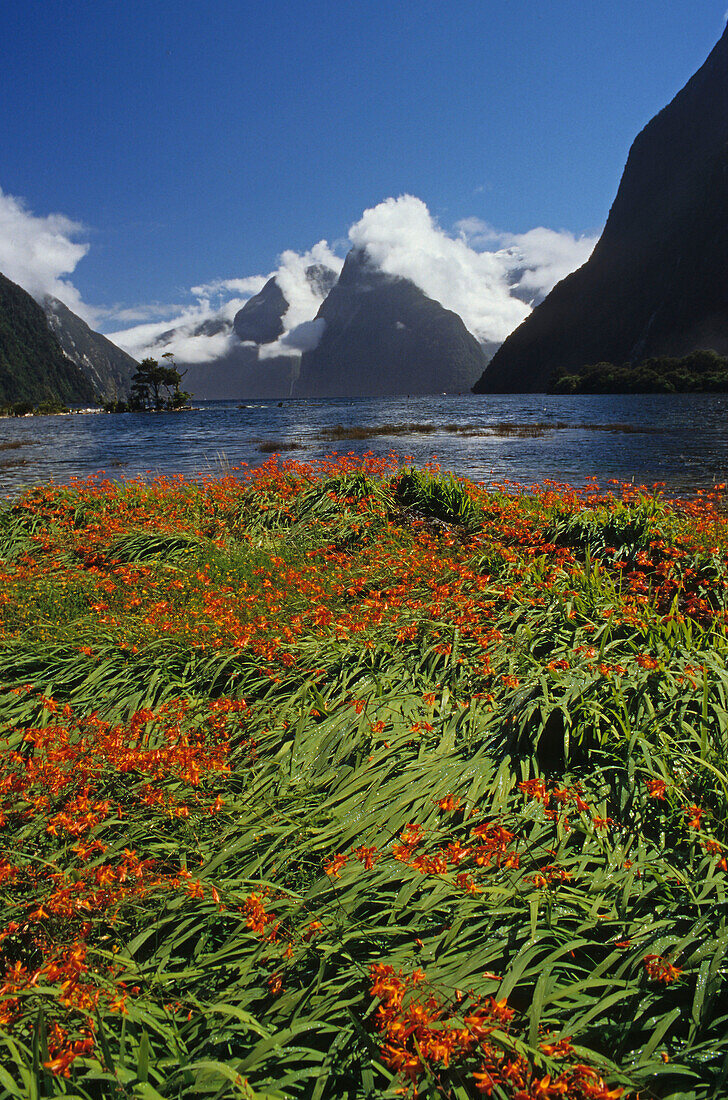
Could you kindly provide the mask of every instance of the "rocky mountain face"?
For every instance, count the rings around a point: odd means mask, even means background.
[[[56,298],[47,295],[43,302],[43,308],[50,328],[64,352],[82,371],[100,397],[108,401],[125,400],[129,397],[131,386],[131,377],[138,365],[134,359],[102,335],[94,331],[81,319]]]
[[[547,390],[556,377],[602,361],[621,364],[659,355],[681,356],[702,347],[728,354],[728,61],[728,28],[700,70],[635,139],[605,229],[588,263],[559,283],[503,344],[476,385],[475,392],[538,392]]]
[[[225,333],[231,337],[228,349],[212,361],[199,363],[188,363],[178,357],[178,367],[185,371],[184,388],[200,399],[212,400],[258,398],[280,398],[290,396],[299,369],[300,354],[265,355],[261,349],[279,339],[284,333],[284,319],[290,304],[274,276],[267,282],[259,293],[248,300],[235,316],[232,324],[221,319],[207,320],[189,334],[210,336]],[[312,264],[305,271],[306,278],[315,296],[322,300],[336,282],[337,274],[323,264]],[[169,332],[157,338],[160,345],[167,342],[175,333]]]
[[[239,340],[263,345],[274,342],[284,333],[283,319],[290,306],[275,276],[269,280],[258,294],[249,299],[236,315],[233,322],[233,329]],[[337,276],[334,271],[322,264],[312,264],[305,271],[306,280],[316,297],[324,299],[336,282]]]
[[[77,364],[65,355],[57,339],[50,329],[44,311],[26,291],[0,274],[0,403],[53,401],[72,404],[90,403],[95,397],[92,384]]]
[[[239,340],[263,344],[271,343],[280,337],[284,330],[282,319],[289,305],[275,277],[272,277],[265,285],[260,292],[249,299],[236,315],[233,322],[233,329]]]
[[[404,278],[388,275],[373,265],[365,250],[354,249],[348,255],[338,281],[320,307],[317,317],[326,323],[318,346],[302,355],[300,374],[294,386],[295,396],[314,397],[366,396],[468,391],[479,376],[487,361],[480,344],[468,331],[459,316],[428,297],[412,282]]]

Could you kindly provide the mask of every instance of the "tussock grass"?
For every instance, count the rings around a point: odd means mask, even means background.
[[[361,440],[382,436],[398,437],[403,436],[439,433],[483,437],[539,438],[552,431],[577,430],[634,433],[652,432],[657,429],[623,423],[580,423],[574,424],[558,421],[544,421],[527,423],[497,422],[492,424],[456,423],[443,424],[423,423],[387,423],[379,425],[353,426],[338,425],[321,429],[318,434],[319,438],[332,441]],[[279,450],[289,449],[282,445]]]
[[[269,440],[267,441],[261,441],[258,449],[261,453],[268,454],[278,454],[302,449],[303,445],[300,443],[292,441],[285,441]]]
[[[728,732],[726,521],[714,496],[671,506],[642,489],[484,488],[431,469],[417,470],[367,457],[310,464],[272,460],[258,470],[196,481],[88,482],[30,491],[0,513],[0,900],[0,1097],[368,1098],[393,1096],[534,1098],[719,1097],[726,1091]]]

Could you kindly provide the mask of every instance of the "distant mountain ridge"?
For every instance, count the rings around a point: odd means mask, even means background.
[[[74,404],[89,404],[95,396],[93,385],[78,365],[66,356],[50,328],[43,308],[24,290],[0,273],[0,402],[9,404],[21,402],[39,403],[47,401]]]
[[[537,392],[547,390],[554,378],[603,361],[619,364],[661,355],[682,356],[702,347],[728,354],[728,27],[700,70],[634,140],[603,234],[586,264],[560,282],[524,322],[507,338],[473,389],[477,392]]]
[[[305,272],[310,288],[322,302],[315,317],[284,335],[289,302],[275,275],[237,313],[232,323],[215,318],[185,331],[185,336],[227,334],[233,338],[225,351],[208,362],[186,362],[181,354],[177,364],[186,371],[184,387],[201,399],[228,399],[345,396],[468,392],[488,362],[488,352],[467,329],[459,316],[429,297],[410,280],[385,273],[374,264],[364,249],[351,249],[339,276],[323,264],[311,264]],[[170,342],[176,333],[172,329],[156,338],[160,348]]]
[[[317,319],[326,323],[317,346],[302,355],[300,374],[294,385],[295,396],[319,397],[366,396],[468,391],[488,361],[481,347],[459,316],[429,297],[410,280],[385,273],[373,264],[365,249],[350,250],[340,276],[319,309]]]
[[[43,302],[43,307],[49,327],[67,356],[77,364],[91,383],[99,397],[109,401],[126,400],[131,392],[131,377],[138,365],[133,358],[101,334],[93,330],[57,298],[47,295]]]
[[[214,359],[206,362],[187,362],[182,355],[178,357],[178,366],[185,371],[184,387],[196,397],[209,400],[290,397],[299,370],[300,356],[293,347],[287,353],[273,354],[264,350],[285,334],[284,319],[291,305],[274,275],[256,295],[252,296],[237,312],[232,322],[219,318],[208,319],[188,332],[188,336],[225,334],[231,338],[228,348]],[[305,269],[306,279],[315,296],[322,300],[337,281],[336,272],[321,263],[314,263]],[[160,348],[176,335],[173,329],[156,338]]]

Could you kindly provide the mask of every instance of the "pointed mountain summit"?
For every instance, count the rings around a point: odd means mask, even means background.
[[[543,392],[560,376],[600,362],[635,363],[654,355],[681,356],[705,347],[728,355],[728,27],[700,70],[635,139],[602,236],[587,263],[559,283],[536,309],[506,340],[474,387],[475,392]]]
[[[131,392],[131,377],[138,365],[133,358],[101,334],[93,330],[61,301],[48,295],[43,301],[43,307],[49,327],[67,356],[78,365],[101,398],[109,401],[126,400]]]
[[[284,333],[283,319],[290,306],[277,279],[274,275],[267,282],[259,293],[250,298],[234,317],[233,329],[239,340],[263,345],[274,342]],[[321,263],[309,265],[305,272],[306,279],[313,293],[319,298],[324,299],[335,283],[338,275],[333,271]]]
[[[333,397],[467,392],[487,362],[479,342],[469,333],[460,317],[429,297],[408,279],[387,274],[373,264],[365,249],[350,250],[339,279],[319,309],[316,319],[325,322],[317,347],[303,353],[300,374],[293,391],[297,397]]]
[[[208,320],[187,333],[188,336],[225,334],[230,338],[227,347],[214,359],[204,362],[186,362],[183,354],[178,357],[178,365],[186,369],[185,387],[197,397],[203,399],[277,398],[290,396],[294,380],[298,372],[300,355],[293,344],[289,354],[265,354],[260,350],[279,339],[285,332],[284,319],[291,305],[274,275],[255,296],[250,298],[236,314],[232,323],[219,319]],[[336,272],[321,263],[315,263],[306,268],[305,277],[315,299],[322,300],[337,280]],[[172,330],[157,338],[161,346],[176,334]]]
[[[288,303],[275,277],[271,277],[259,293],[250,298],[235,316],[233,323],[234,331],[239,340],[259,344],[272,343],[281,336],[284,330],[282,319],[288,308]]]

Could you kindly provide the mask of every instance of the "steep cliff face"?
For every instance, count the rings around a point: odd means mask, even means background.
[[[300,373],[294,389],[295,396],[317,397],[362,396],[468,391],[487,363],[482,348],[465,327],[460,317],[429,298],[409,280],[384,273],[373,265],[364,250],[355,249],[349,253],[338,281],[322,304],[317,316],[325,322],[321,339],[314,349],[303,354]]]
[[[236,315],[233,324],[234,331],[239,340],[261,344],[271,343],[280,337],[284,330],[282,319],[288,308],[288,303],[275,277],[268,280],[260,292],[249,299]]]
[[[538,392],[547,389],[554,377],[600,361],[622,364],[655,355],[684,355],[700,347],[728,353],[728,63],[728,28],[700,70],[635,139],[605,229],[588,263],[561,282],[503,344],[474,388],[476,392]]]
[[[67,358],[49,327],[43,310],[26,291],[0,274],[0,403],[57,401],[68,403],[90,403],[94,398],[93,387],[77,365]]]
[[[101,398],[111,401],[127,399],[130,393],[131,377],[138,365],[134,359],[101,334],[94,331],[81,319],[56,298],[49,296],[44,299],[43,308],[50,328],[66,355],[78,365]]]
[[[267,282],[259,293],[248,300],[235,316],[233,323],[233,329],[239,340],[263,345],[274,342],[284,333],[283,319],[290,305],[275,275]],[[325,298],[337,280],[336,273],[325,265],[318,263],[309,266],[305,272],[306,279],[313,294],[320,299]]]

